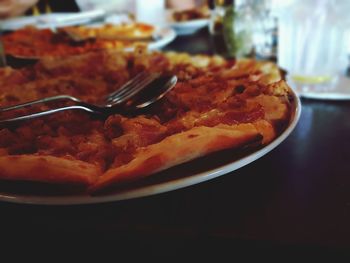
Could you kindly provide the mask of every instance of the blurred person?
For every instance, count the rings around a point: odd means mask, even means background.
[[[96,9],[100,9],[104,10],[109,14],[122,13],[126,13],[133,14],[136,20],[147,23],[156,24],[163,24],[166,19],[166,8],[177,10],[187,10],[195,8],[207,3],[207,0],[127,0],[129,1],[123,0],[75,0],[82,11],[87,11]]]
[[[166,3],[167,8],[169,8],[179,10],[186,10],[191,9],[205,5],[209,1],[205,0],[167,0]]]
[[[79,7],[84,10],[89,10],[99,8],[104,9],[110,12],[115,12],[119,11],[120,12],[124,11],[129,12],[134,12],[137,0],[76,0]],[[164,0],[164,6],[167,8],[179,10],[191,9],[202,5],[207,3],[207,0]],[[153,1],[151,0],[140,0],[148,3],[151,8]]]
[[[75,0],[0,0],[0,19],[4,19],[13,17],[17,16],[38,14],[42,13],[59,12],[76,12],[80,11],[80,10]]]
[[[31,8],[35,6],[41,13],[46,13],[48,8],[54,12],[71,12],[91,10],[100,8],[112,13],[115,12],[133,12],[135,9],[135,0],[129,1],[131,0],[0,0],[0,19],[3,19],[26,14],[31,14]],[[179,10],[190,9],[205,4],[206,0],[165,0],[164,2],[166,7]],[[148,1],[152,4],[151,0]]]
[[[79,7],[81,11],[87,11],[97,9],[102,9],[109,13],[127,12],[130,13],[134,12],[135,6],[135,1],[137,0],[76,0],[76,2]]]
[[[39,0],[37,7],[39,9],[40,13],[61,12],[79,12],[80,10],[77,4],[77,0]]]
[[[0,0],[0,19],[2,19],[21,15],[23,14],[32,7],[36,4],[37,4],[38,0]]]

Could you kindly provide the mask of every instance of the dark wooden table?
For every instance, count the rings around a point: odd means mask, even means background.
[[[5,246],[0,247],[2,253],[14,250],[13,257],[47,253],[54,259],[67,259],[67,252],[74,252],[78,258],[92,258],[99,259],[107,255],[115,262],[123,256],[129,258],[150,255],[161,258],[166,262],[171,259],[182,260],[185,252],[196,258],[216,259],[222,256],[236,257],[241,256],[248,258],[258,255],[288,255],[280,259],[286,259],[294,255],[307,255],[311,258],[331,256],[349,256],[350,246],[350,101],[338,102],[302,100],[302,115],[296,128],[288,138],[274,150],[256,161],[238,170],[212,180],[175,191],[139,199],[104,204],[69,206],[41,206],[0,203],[0,231],[1,241]],[[206,31],[187,37],[179,37],[165,49],[197,53],[210,53],[210,45]]]

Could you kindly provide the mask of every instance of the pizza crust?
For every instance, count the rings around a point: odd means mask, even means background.
[[[50,156],[28,155],[14,155],[10,156],[0,156],[0,179],[9,180],[14,180],[33,181],[59,184],[90,185],[96,181],[98,176],[101,174],[100,168],[94,165],[78,160],[70,160],[68,159]]]
[[[262,145],[266,145],[272,141],[277,135],[275,130],[271,123],[265,120],[260,120],[253,123],[253,124],[255,127],[263,137],[262,141],[261,142]]]
[[[132,161],[124,165],[109,170],[97,179],[95,184],[89,188],[89,192],[96,192],[100,190],[113,185],[131,181],[147,176],[174,166],[217,151],[230,148],[237,148],[257,140],[261,140],[261,136],[253,124],[241,124],[239,125],[219,125],[215,127],[204,127],[206,126],[195,127],[187,131],[167,137],[161,142],[139,149]]]
[[[125,125],[116,117],[111,122],[86,118],[81,113],[69,112],[47,118],[48,122],[36,120],[13,130],[0,130],[0,180],[12,180],[35,181],[56,184],[76,184],[84,186],[92,193],[100,192],[111,186],[136,180],[214,152],[226,149],[235,149],[246,146],[262,147],[276,138],[290,117],[289,88],[281,77],[278,67],[272,63],[259,62],[252,60],[239,60],[234,63],[219,57],[173,53],[149,55],[141,49],[129,55],[110,50],[106,50],[72,57],[46,58],[37,63],[35,67],[20,71],[0,70],[0,81],[4,84],[1,88],[0,105],[6,106],[50,95],[65,93],[76,96],[86,101],[93,102],[128,79],[142,68],[152,71],[175,72],[179,80],[176,86],[167,96],[163,103],[151,108],[152,123],[149,116],[143,118],[145,123],[134,117],[124,116],[130,125]],[[26,146],[35,142],[38,152],[31,155],[26,154]],[[48,156],[52,153],[66,156],[64,157]],[[82,123],[87,124],[86,129],[91,129],[91,133],[85,129]],[[23,87],[27,91],[23,96]],[[8,155],[14,152],[19,155]],[[94,164],[101,163],[101,167]]]

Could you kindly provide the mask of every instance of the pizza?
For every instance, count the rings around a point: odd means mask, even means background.
[[[4,68],[0,70],[0,108],[39,98],[61,94],[72,95],[88,102],[95,103],[103,96],[119,88],[127,81],[141,71],[176,74],[178,78],[176,86],[162,99],[141,112],[135,113],[125,112],[101,118],[79,111],[66,111],[9,126],[0,127],[0,181],[39,182],[50,185],[77,185],[90,194],[101,194],[122,185],[127,185],[152,176],[169,168],[227,149],[232,149],[238,152],[244,149],[255,150],[269,144],[285,129],[291,117],[291,101],[290,90],[277,66],[271,62],[264,62],[247,59],[237,60],[226,60],[221,57],[201,55],[192,56],[184,53],[166,52],[148,52],[144,49],[138,49],[131,53],[103,50],[67,57],[43,59],[34,65],[20,69]],[[38,105],[15,112],[0,112],[1,119],[29,112],[44,110],[53,105]]]
[[[85,53],[89,51],[104,49],[122,50],[126,48],[130,48],[136,45],[144,45],[153,40],[152,36],[155,31],[155,27],[144,23],[135,23],[126,23],[118,25],[106,24],[102,26],[98,27],[76,26],[59,28],[56,33],[49,29],[40,29],[30,26],[8,33],[1,37],[3,42],[6,54],[16,57],[31,58],[40,58],[46,56],[67,56]]]
[[[61,32],[66,33],[74,39],[80,41],[89,39],[106,40],[134,41],[135,40],[152,40],[153,35],[155,31],[155,27],[151,25],[143,23],[137,22],[139,23],[125,23],[118,25],[109,24],[105,24],[100,26],[92,27],[83,26],[65,27],[61,29],[60,28]]]

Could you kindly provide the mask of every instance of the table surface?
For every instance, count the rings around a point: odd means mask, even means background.
[[[89,205],[65,206],[42,206],[0,203],[0,231],[3,241],[11,247],[16,247],[20,244],[32,251],[44,247],[46,251],[60,251],[62,245],[75,252],[79,246],[87,256],[96,247],[105,247],[97,255],[111,254],[118,258],[122,252],[128,253],[128,257],[133,257],[140,253],[151,252],[158,256],[173,255],[180,251],[200,255],[208,253],[213,256],[225,253],[243,253],[249,257],[251,251],[259,252],[296,251],[342,253],[346,254],[350,246],[350,101],[328,101],[302,100],[302,113],[298,125],[289,137],[274,150],[256,161],[240,169],[212,180],[174,191],[148,197],[118,202]],[[179,37],[165,49],[197,53],[210,53],[210,44],[207,31],[203,31],[191,36]]]

